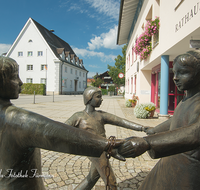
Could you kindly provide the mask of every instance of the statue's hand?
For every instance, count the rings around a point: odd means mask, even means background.
[[[118,153],[118,148],[126,141],[123,139],[115,139],[114,142],[114,144],[112,144],[112,148],[111,153],[110,155],[115,158],[121,161],[126,161],[126,160],[123,156]],[[110,145],[108,142],[108,145],[105,150],[108,155]]]
[[[154,127],[148,127],[143,131],[148,135],[155,134]]]
[[[119,148],[118,150],[119,154],[127,158],[131,157],[135,158],[135,157],[139,156],[145,152],[150,148],[148,143],[147,142],[144,138],[134,137],[130,137],[126,139],[127,141],[122,144]]]

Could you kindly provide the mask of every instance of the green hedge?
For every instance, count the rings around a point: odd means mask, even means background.
[[[46,95],[46,85],[44,84],[36,84],[28,83],[24,83],[21,88],[22,90],[21,89],[21,94],[34,94],[34,90],[35,92],[35,94]]]
[[[115,86],[110,86],[108,90],[110,92],[115,92]]]
[[[102,93],[102,95],[107,95],[108,93],[107,89],[101,89]]]

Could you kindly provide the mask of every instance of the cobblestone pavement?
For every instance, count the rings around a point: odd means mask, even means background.
[[[63,153],[54,152],[46,150],[41,150],[42,156],[42,171],[44,176],[44,180],[45,186],[47,190],[55,189],[62,190],[73,190],[87,175],[89,171],[90,165],[90,161],[86,158],[88,157],[67,154]],[[152,168],[156,164],[158,160],[152,160],[146,152],[144,154],[134,159],[130,158],[124,162],[111,158],[110,161],[117,180],[118,185],[118,189],[129,190],[136,190]],[[76,99],[54,102],[48,102],[44,103],[19,105],[18,106],[35,112],[55,120],[62,122],[66,121],[74,112],[80,111],[84,109],[83,101],[79,98]],[[125,108],[125,100],[121,97],[113,98],[105,96],[102,104],[100,108],[102,110],[141,124],[151,126],[155,126],[164,121],[163,119],[160,119],[155,116],[153,119],[139,119],[135,118],[133,112],[133,108]],[[114,135],[118,138],[124,138],[132,136],[145,136],[145,133],[141,132],[134,131],[110,125],[106,125],[106,132],[107,136]],[[93,190],[98,190],[105,189],[104,181],[100,178]]]

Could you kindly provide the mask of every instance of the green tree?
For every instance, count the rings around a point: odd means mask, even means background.
[[[97,77],[97,76],[96,74],[93,78],[94,80],[91,84],[92,86],[97,87],[101,86],[101,85],[104,81],[101,79]]]
[[[125,78],[124,76],[121,80],[118,76],[119,73],[121,73],[125,74],[125,66],[126,54],[127,44],[122,47],[122,56],[120,55],[117,56],[117,58],[115,58],[115,66],[112,66],[108,65],[108,70],[109,70],[108,72],[109,74],[112,78],[114,83],[119,87],[121,86],[119,85],[125,85]]]

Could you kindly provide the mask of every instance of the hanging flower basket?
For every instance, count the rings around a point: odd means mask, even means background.
[[[136,41],[134,48],[133,46],[133,51],[138,55],[139,55],[141,60],[145,60],[150,54],[152,50],[151,40],[152,36],[158,33],[159,31],[160,22],[159,17],[155,17],[157,18],[154,20],[149,21],[146,23],[144,32],[140,35]]]

